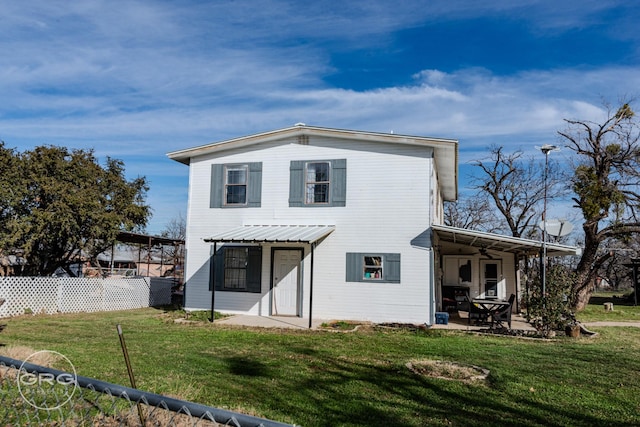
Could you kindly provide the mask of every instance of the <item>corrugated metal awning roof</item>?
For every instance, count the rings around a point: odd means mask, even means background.
[[[266,243],[270,242],[287,243],[312,243],[326,236],[335,230],[335,225],[245,225],[225,231],[204,239],[205,242],[254,243]]]
[[[543,243],[538,241],[472,230],[433,224],[432,227],[441,240],[449,242],[506,252],[527,254],[532,255],[537,255],[541,250]],[[546,244],[548,256],[562,256],[579,255],[582,248],[547,242]]]

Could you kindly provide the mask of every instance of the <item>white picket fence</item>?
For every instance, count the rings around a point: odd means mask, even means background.
[[[171,303],[171,279],[152,279],[148,277],[126,278],[112,278],[102,279],[98,278],[34,277],[0,277],[0,298],[5,300],[4,304],[0,305],[0,318],[30,313],[43,314],[108,311],[167,305]]]

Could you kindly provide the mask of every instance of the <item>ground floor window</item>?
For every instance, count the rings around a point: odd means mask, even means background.
[[[229,246],[225,245],[217,249],[215,254],[211,260],[211,266],[212,272],[211,277],[217,291],[251,292],[256,293],[261,293],[262,250],[261,246]],[[210,291],[212,287],[210,284]]]
[[[384,271],[383,270],[383,256],[369,256],[365,255],[364,257],[363,280],[382,280]]]
[[[248,248],[230,248],[225,251],[224,262],[224,283],[223,287],[227,289],[246,289],[246,273],[248,258]]]
[[[399,253],[346,253],[346,281],[351,282],[371,282],[394,283],[400,283],[400,273],[401,257]]]

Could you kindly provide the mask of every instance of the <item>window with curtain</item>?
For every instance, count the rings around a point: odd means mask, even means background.
[[[330,175],[330,162],[310,162],[306,164],[305,185],[305,203],[310,204],[324,204],[329,203]]]

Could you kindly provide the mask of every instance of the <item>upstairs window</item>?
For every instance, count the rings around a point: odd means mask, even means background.
[[[305,185],[305,204],[325,204],[329,203],[330,181],[330,162],[309,162],[306,164]]]
[[[211,171],[210,208],[255,208],[261,206],[262,170],[262,162],[251,162],[253,163],[235,164],[211,164]]]
[[[307,207],[311,208],[318,207],[346,207],[347,169],[346,159],[335,159],[331,160],[300,160],[290,161],[289,207]]]
[[[245,205],[246,203],[248,175],[248,169],[247,165],[242,165],[238,166],[225,166],[225,205]]]

